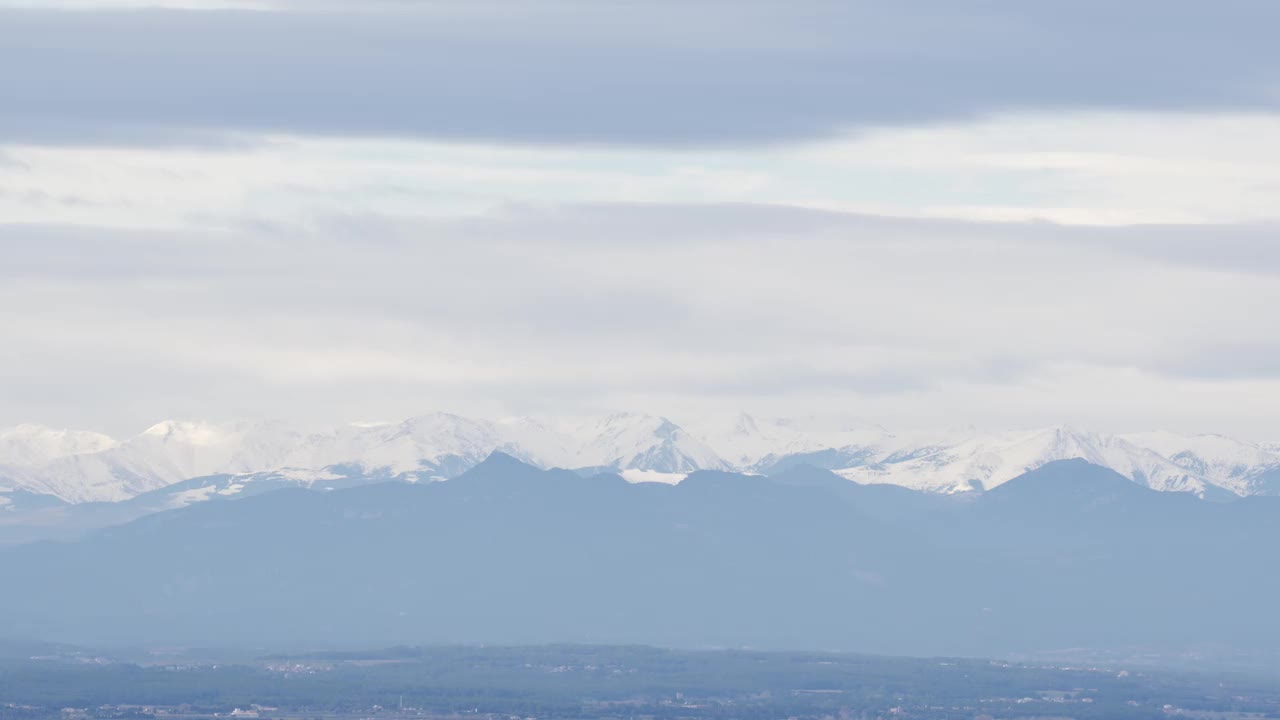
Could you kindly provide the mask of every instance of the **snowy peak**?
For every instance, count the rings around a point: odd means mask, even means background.
[[[751,467],[767,456],[795,452],[802,452],[807,449],[802,433],[798,433],[771,422],[759,420],[744,412],[731,417],[707,419],[693,427],[694,434],[704,443],[717,449],[730,464],[740,467]]]
[[[733,432],[738,435],[749,436],[759,434],[759,426],[755,419],[747,413],[743,412],[738,415],[733,427]]]
[[[732,465],[740,469],[766,471],[789,458],[818,452],[836,450],[849,457],[857,457],[894,445],[894,437],[880,426],[859,426],[847,423],[827,422],[815,419],[799,420],[787,418],[775,419],[761,419],[744,413],[729,418],[707,419],[693,426],[694,434],[705,443],[716,450]]]
[[[411,418],[397,424],[372,427],[348,427],[330,437],[319,437],[302,449],[312,458],[318,458],[321,464],[354,463],[368,471],[379,470],[394,475],[421,470],[440,476],[456,475],[455,466],[475,464],[505,443],[495,424],[446,413],[437,413]],[[314,466],[317,461],[298,457],[298,465]]]
[[[160,442],[178,444],[211,446],[224,442],[230,433],[229,429],[205,422],[195,422],[168,420],[156,424],[141,433],[138,438],[154,439]]]
[[[994,488],[1014,478],[1058,460],[1079,459],[1113,470],[1139,484],[1156,490],[1188,492],[1204,497],[1222,498],[1229,493],[1150,450],[1139,447],[1119,437],[1077,431],[1067,426],[1058,426],[1029,432],[984,435],[919,455],[898,451],[876,465],[840,471],[845,477],[862,482],[897,484],[933,492],[952,493]]]
[[[121,443],[112,443],[94,451],[71,454],[10,468],[7,474],[13,483],[28,490],[54,495],[69,502],[118,501],[186,479],[224,472],[242,472],[279,467],[298,433],[285,425],[265,422],[244,422],[221,425],[203,422],[164,421]]]
[[[580,467],[607,467],[616,470],[638,470],[662,473],[687,473],[702,469],[729,469],[729,465],[708,446],[665,417],[625,413],[612,415],[600,420],[587,422],[578,428],[575,435],[586,440],[576,455],[576,465]]]
[[[59,458],[78,454],[99,452],[115,446],[117,442],[108,436],[91,431],[59,430],[36,424],[24,424],[0,430],[0,465],[26,466],[43,464]]]
[[[1161,455],[1180,467],[1238,495],[1280,495],[1280,453],[1267,447],[1215,434],[1186,435],[1161,431],[1126,435],[1127,440]]]
[[[159,475],[170,481],[219,472],[248,472],[282,465],[290,448],[304,436],[301,431],[288,424],[268,421],[246,421],[218,424],[207,422],[167,421],[158,424],[125,442],[120,449],[128,452],[130,461],[141,464],[153,463]]]

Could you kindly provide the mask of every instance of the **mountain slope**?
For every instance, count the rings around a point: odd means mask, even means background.
[[[1123,436],[1127,441],[1158,453],[1177,465],[1239,495],[1280,495],[1280,453],[1258,445],[1214,434],[1182,435],[1166,432],[1148,432]]]
[[[70,455],[98,452],[116,446],[116,441],[108,436],[90,431],[58,430],[35,424],[25,424],[0,430],[0,466],[24,466],[39,465]]]
[[[730,466],[709,447],[666,418],[648,415],[624,413],[584,423],[574,433],[582,441],[575,456],[575,465],[582,467],[598,467],[619,470],[635,469],[664,473],[687,473],[699,470],[727,470]]]

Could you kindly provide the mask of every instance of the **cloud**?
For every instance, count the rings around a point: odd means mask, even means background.
[[[333,419],[404,416],[437,408],[481,414],[639,409],[673,414],[738,407],[788,414],[838,410],[901,426],[959,422],[1036,424],[1063,421],[1116,429],[1159,425],[1280,434],[1252,405],[1280,400],[1280,368],[1262,359],[1275,349],[1260,343],[1258,309],[1280,305],[1276,276],[1244,265],[1207,265],[1183,249],[1197,236],[1208,255],[1214,239],[1228,233],[1274,264],[1278,250],[1267,227],[1178,228],[1182,240],[1162,250],[1163,227],[1102,228],[899,219],[743,205],[699,207],[598,205],[541,211],[522,209],[473,218],[344,217],[302,228],[192,232],[39,226],[0,226],[0,315],[0,391],[7,399],[0,422],[35,420],[129,431],[165,416],[277,416]]]
[[[0,116],[0,142],[62,144],[217,144],[229,133],[278,133],[410,137],[454,141],[691,147],[764,145],[834,137],[863,128],[956,121],[1008,110],[1275,110],[1280,102],[1280,54],[1270,30],[1280,24],[1280,8],[1272,3],[1229,0],[1219,3],[1090,0],[1067,4],[991,2],[961,6],[936,0],[901,3],[821,3],[797,6],[749,2],[609,4],[587,3],[383,3],[380,10],[357,5],[288,3],[267,11],[97,10],[0,9],[0,82],[7,108]]]
[[[127,433],[165,416],[280,416],[337,421],[446,409],[477,415],[634,409],[675,415],[738,407],[769,413],[841,412],[893,425],[1074,423],[1120,431],[1157,425],[1279,438],[1280,368],[1260,310],[1280,305],[1275,210],[1280,181],[1280,50],[1271,38],[1280,7],[1262,2],[976,3],[778,3],[192,2],[188,6],[255,5],[264,10],[0,9],[0,216],[0,423],[34,420]]]
[[[15,158],[11,154],[4,152],[0,152],[0,168],[4,168],[8,170],[16,170],[18,171],[30,169],[27,164]]]
[[[979,122],[883,129],[823,142],[735,151],[713,148],[667,151],[629,147],[500,146],[480,144],[256,135],[251,143],[232,149],[12,146],[6,150],[10,163],[0,165],[0,215],[12,222],[154,227],[305,226],[316,215],[466,215],[519,206],[539,208],[597,203],[788,205],[860,213],[1008,221],[1039,219],[1076,224],[1260,223],[1275,220],[1280,176],[1280,114],[1074,114],[999,115]],[[1254,265],[1257,261],[1224,230],[1210,262]],[[1203,255],[1201,237],[1192,230],[1184,252]],[[680,231],[715,235],[715,220]],[[1181,235],[1171,227],[1158,242],[1176,243]]]

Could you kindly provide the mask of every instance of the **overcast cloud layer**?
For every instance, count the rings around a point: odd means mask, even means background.
[[[97,2],[0,3],[0,427],[27,420],[129,435],[162,418],[276,417],[324,422],[393,419],[435,410],[484,415],[644,410],[678,418],[743,409],[770,415],[834,414],[898,427],[951,425],[1026,426],[1066,422],[1114,432],[1162,427],[1280,441],[1280,340],[1272,309],[1280,305],[1280,44],[1280,7],[1273,2],[879,3],[537,3],[281,2]]]
[[[6,416],[83,420],[118,431],[167,416],[234,417],[273,411],[326,420],[403,416],[432,407],[486,414],[597,411],[623,406],[678,415],[732,408],[853,414],[900,423],[933,419],[1024,425],[1049,417],[1117,431],[1152,424],[1259,434],[1279,432],[1273,410],[1280,401],[1280,352],[1268,309],[1280,306],[1280,260],[1272,227],[1112,229],[898,220],[763,207],[627,207],[599,206],[453,220],[342,219],[299,233],[118,232],[72,227],[7,227],[2,230],[4,306],[25,308],[3,316],[0,374],[7,379]]]
[[[897,3],[654,2],[650,3],[381,3],[354,13],[363,3],[276,3],[284,10],[215,12],[11,9],[0,11],[0,82],[7,108],[0,116],[0,138],[13,142],[70,143],[218,142],[223,131],[380,135],[532,143],[614,143],[677,147],[695,144],[744,145],[831,137],[860,127],[952,121],[994,112],[1029,109],[1196,110],[1275,110],[1280,102],[1280,47],[1274,41],[1280,7],[1266,0],[1224,0],[1211,4],[1181,0],[962,3],[917,0]]]

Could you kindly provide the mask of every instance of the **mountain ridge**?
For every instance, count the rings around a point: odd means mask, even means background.
[[[222,423],[165,420],[122,442],[100,435],[26,425],[0,432],[0,508],[16,506],[4,501],[5,489],[50,495],[69,503],[122,501],[199,477],[277,473],[319,477],[339,475],[418,481],[446,479],[460,474],[497,449],[536,466],[618,473],[632,481],[678,482],[691,471],[712,470],[776,474],[801,464],[818,465],[863,484],[891,484],[945,494],[990,489],[1021,473],[1054,460],[1078,457],[1112,468],[1140,485],[1222,501],[1249,495],[1280,495],[1280,453],[1267,446],[1211,435],[1186,436],[1163,432],[1106,435],[1060,426],[1028,431],[983,432],[968,428],[932,433],[895,434],[879,426],[822,423],[814,420],[762,420],[744,413],[716,422],[695,423],[692,431],[662,416],[626,413],[588,419],[506,418],[494,422],[436,412],[395,423],[361,423],[312,432],[287,423],[260,421]]]

